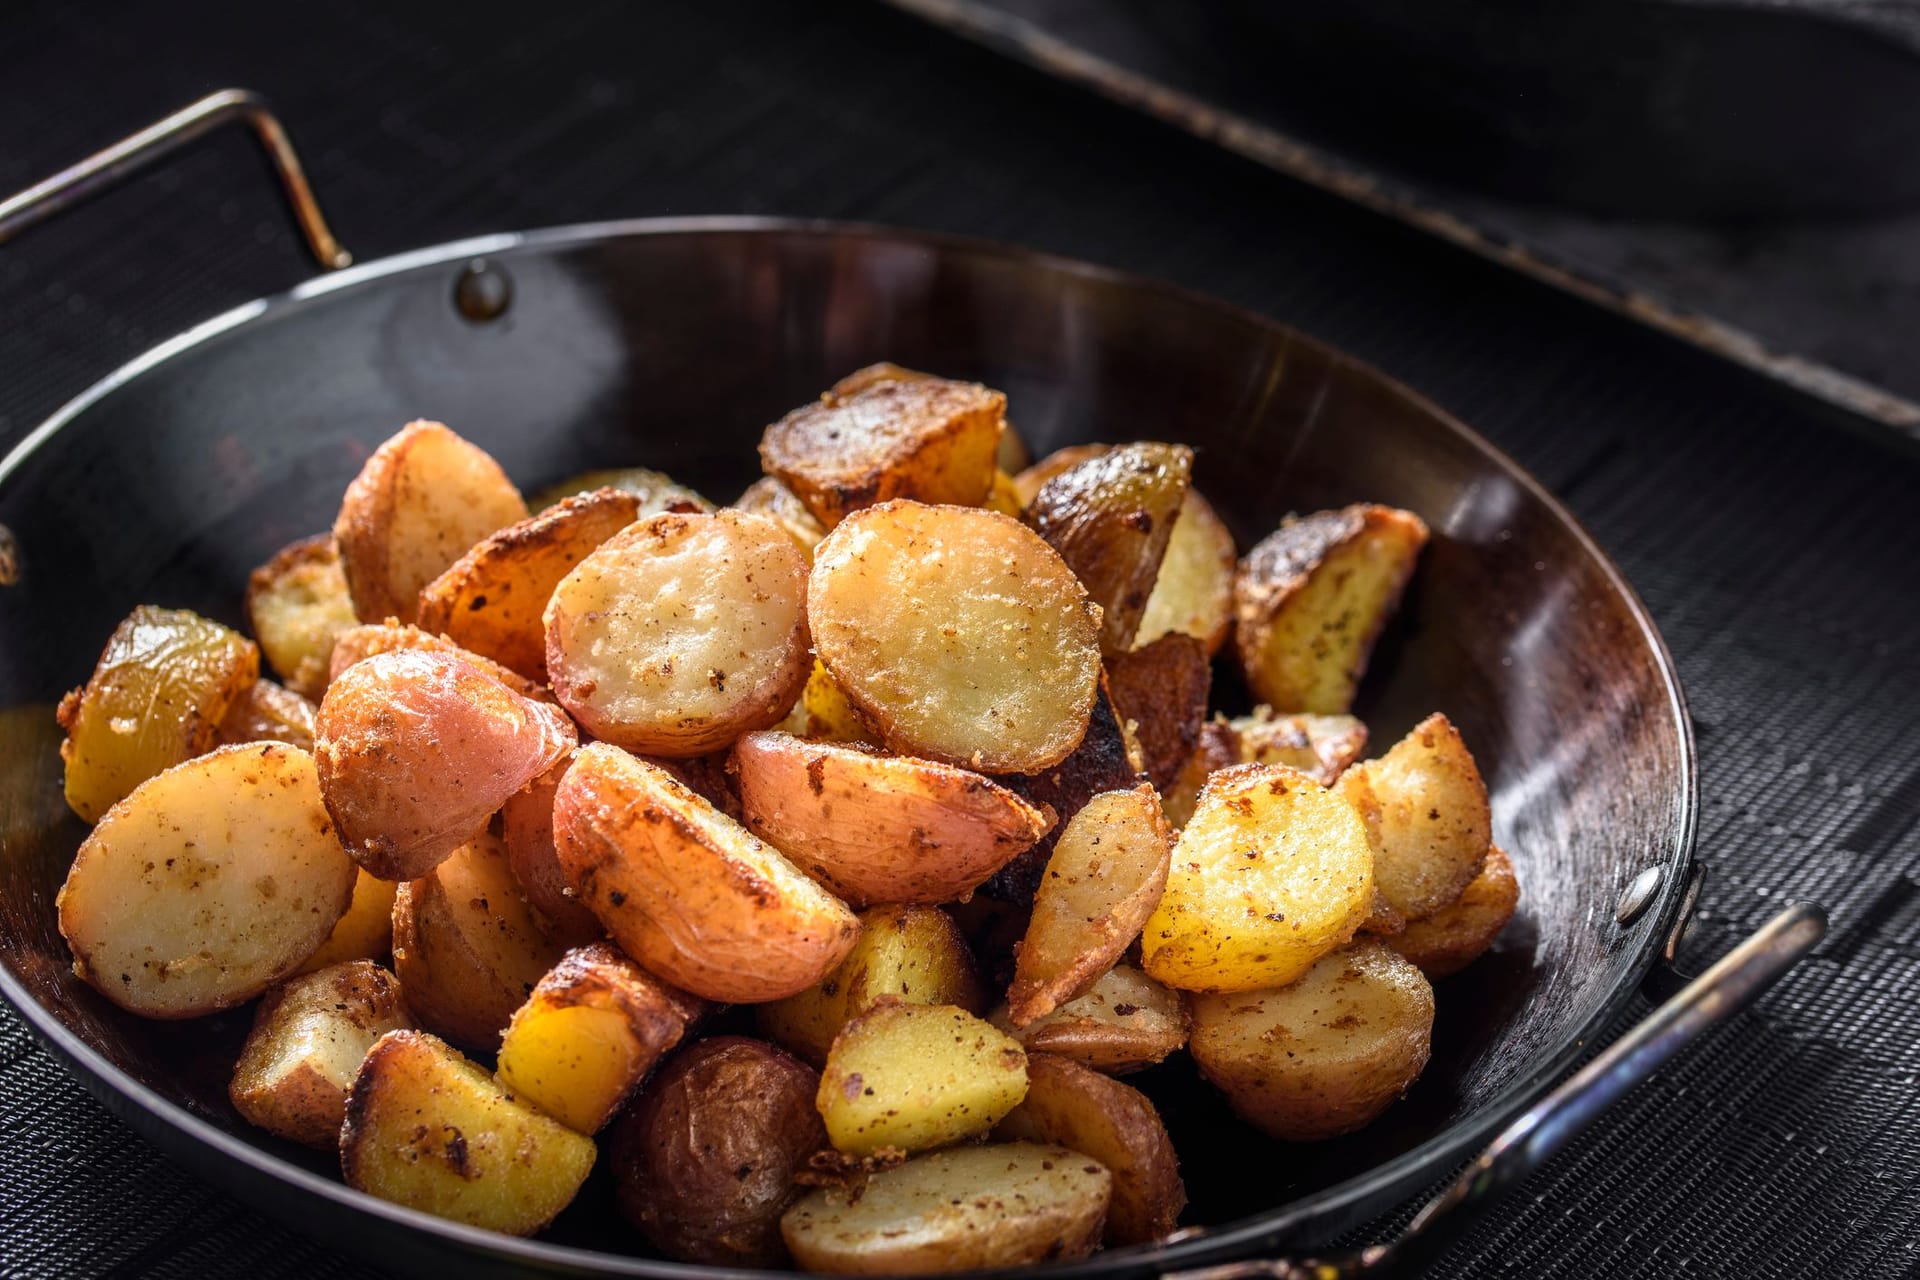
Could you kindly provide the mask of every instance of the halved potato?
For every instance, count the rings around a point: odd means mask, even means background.
[[[1353,766],[1341,777],[1339,787],[1366,819],[1375,847],[1375,880],[1386,907],[1407,922],[1425,917],[1453,903],[1482,870],[1491,842],[1491,814],[1486,788],[1471,754],[1446,716],[1437,713],[1422,722],[1381,758]]]
[[[153,1018],[187,1018],[242,1004],[292,972],[319,947],[349,906],[356,874],[323,805],[312,755],[279,742],[225,746],[149,778],[110,810],[82,843],[56,900],[59,928],[75,958],[75,972],[116,1005]]]
[[[357,960],[380,961],[388,957],[392,949],[392,923],[393,909],[399,886],[397,882],[380,879],[363,870],[357,870],[350,905],[320,947],[301,964],[298,971],[302,974]]]
[[[1071,820],[1057,842],[1035,896],[1031,921],[1017,955],[1014,981],[1008,993],[1013,1024],[1023,1028],[1084,992],[1119,960],[1158,905],[1166,885],[1173,837],[1153,788],[1144,783],[1129,791],[1114,791],[1095,796]]]
[[[1168,787],[1162,792],[1164,809],[1170,823],[1177,829],[1183,829],[1191,819],[1200,794],[1213,772],[1245,762],[1242,757],[1237,733],[1230,724],[1216,714],[1215,718],[1202,724],[1197,733],[1194,748]]]
[[[493,458],[440,423],[417,420],[381,444],[346,490],[333,532],[357,618],[370,624],[390,617],[413,623],[421,589],[489,534],[526,517],[528,511],[518,491]]]
[[[515,1235],[530,1235],[545,1226],[573,1199],[593,1166],[596,1150],[592,1140],[518,1102],[481,1069],[429,1033],[399,1029],[384,1034],[367,1054],[350,1090],[339,1144],[345,1183],[358,1190],[447,1219]]]
[[[1200,639],[1209,658],[1218,653],[1231,629],[1233,613],[1233,581],[1238,560],[1233,536],[1212,507],[1197,490],[1190,489],[1174,525],[1135,639],[1136,646],[1145,646],[1167,634],[1184,633]]]
[[[696,756],[725,746],[742,733],[778,724],[800,694],[810,668],[805,607],[806,563],[788,535],[766,517],[724,509],[714,514],[669,513],[649,517],[602,544],[559,583],[546,607],[547,667],[557,697],[593,736],[637,752],[671,756]]]
[[[271,990],[259,1003],[228,1090],[233,1105],[248,1122],[291,1141],[328,1150],[337,1149],[349,1089],[369,1048],[386,1032],[412,1025],[392,974],[366,960],[340,963],[290,980]]]
[[[421,590],[417,624],[425,631],[442,634],[465,649],[489,657],[533,681],[546,678],[545,606],[560,582],[595,549],[640,517],[637,497],[610,487],[566,499],[489,535]]]
[[[810,880],[779,853],[665,772],[606,743],[581,747],[556,794],[554,832],[561,867],[616,943],[646,968],[683,990],[718,1001],[759,1002],[792,995],[817,983],[846,957],[856,938],[859,922],[845,905]]]
[[[358,621],[331,532],[297,542],[281,550],[265,565],[253,571],[246,592],[246,607],[250,624],[267,662],[288,688],[309,699],[318,700],[330,677],[330,659],[336,637]]]
[[[938,762],[883,755],[853,746],[804,740],[769,730],[745,735],[735,745],[729,765],[739,791],[745,825],[855,907],[876,903],[940,903],[964,896],[1051,829],[1051,814],[980,775]]]
[[[807,611],[818,656],[854,706],[895,751],[992,773],[1030,772],[1056,765],[1071,752],[1086,730],[1100,675],[1098,646],[1099,610],[1059,556],[1030,530],[1008,517],[977,509],[891,502],[852,515],[820,544],[809,581]]]
[[[355,860],[373,874],[389,879],[413,879],[425,874],[483,826],[510,796],[566,755],[578,740],[573,724],[554,706],[525,698],[463,659],[422,651],[401,651],[378,655],[345,669],[329,688],[316,717],[316,756],[325,803]]]
[[[415,626],[389,619],[383,623],[356,625],[341,633],[332,649],[330,681],[337,678],[348,668],[369,658],[385,653],[408,651],[426,652],[459,658],[491,676],[522,696],[559,705],[544,686],[484,656],[464,649],[445,638],[422,630]]]
[[[67,803],[80,818],[93,823],[145,780],[213,748],[227,711],[257,681],[259,654],[254,645],[238,633],[189,611],[139,606],[114,630],[87,684],[62,698],[56,717],[68,736],[62,746]]]
[[[1283,985],[1305,973],[1319,958],[1350,940],[1371,910],[1374,894],[1372,849],[1362,816],[1342,797],[1295,770],[1280,766],[1242,765],[1213,774],[1175,848],[1165,894],[1142,934],[1143,969],[1163,984],[1196,991],[1243,991]]]
[[[983,1135],[1019,1102],[1026,1092],[1026,1054],[1017,1041],[957,1006],[916,1004],[885,996],[847,1022],[834,1040],[822,1072],[816,1103],[835,1149],[864,1157],[888,1148],[912,1153]]]
[[[1358,759],[1366,744],[1368,733],[1364,723],[1350,715],[1279,715],[1262,705],[1251,715],[1232,719],[1231,724],[1236,736],[1239,762],[1291,766],[1330,787]]]
[[[310,751],[314,743],[315,705],[299,695],[265,678],[258,680],[230,705],[219,727],[217,737],[222,744],[262,741],[278,741]]]
[[[706,1009],[706,1003],[667,986],[604,941],[569,951],[534,987],[526,1003],[514,1012],[499,1049],[497,1075],[510,1091],[579,1132],[593,1134],[605,1125],[660,1059],[677,1044]]]
[[[1235,638],[1240,661],[1254,696],[1281,712],[1347,713],[1371,650],[1400,597],[1429,534],[1426,525],[1411,512],[1370,504],[1359,504],[1287,520],[1243,559],[1234,580]]]
[[[1193,753],[1201,726],[1206,722],[1212,668],[1201,641],[1185,633],[1171,633],[1132,651],[1108,659],[1109,689],[1119,716],[1131,729],[1140,748],[1144,769],[1156,789],[1170,788]]]
[[[1089,443],[1066,446],[1014,473],[1013,481],[1016,494],[1024,507],[1031,504],[1041,488],[1048,480],[1080,464],[1108,453],[1115,446],[1105,443]]]
[[[1056,1144],[1093,1158],[1110,1171],[1113,1181],[1104,1235],[1105,1243],[1116,1246],[1154,1241],[1174,1231],[1187,1200],[1176,1153],[1154,1104],[1140,1091],[1064,1057],[1042,1053],[1028,1057],[1029,1089],[1022,1103],[1003,1119],[992,1135],[999,1140],[1025,1140]]]
[[[838,967],[817,985],[793,996],[757,1007],[758,1028],[768,1037],[815,1066],[823,1064],[836,1036],[847,1022],[886,995],[914,1003],[952,1005],[977,1014],[985,1008],[985,998],[968,945],[949,915],[935,906],[873,906],[861,914],[859,940]]]
[[[593,469],[544,488],[529,501],[530,511],[539,512],[572,497],[608,488],[633,496],[639,504],[636,519],[664,512],[713,512],[716,508],[714,504],[694,490],[677,482],[664,473],[641,467]]]
[[[773,476],[763,476],[748,487],[732,505],[737,510],[759,514],[772,519],[784,529],[810,561],[814,549],[826,534],[826,530],[794,493]]]
[[[585,946],[604,935],[598,918],[582,903],[559,863],[553,835],[554,802],[560,782],[571,762],[571,754],[507,800],[500,812],[501,834],[511,871],[525,898],[540,918],[547,936],[568,946]]]
[[[1429,1057],[1434,1009],[1433,989],[1417,967],[1381,942],[1365,938],[1321,959],[1298,981],[1278,989],[1197,996],[1193,1001],[1193,1028],[1189,1050],[1204,1075],[1222,1091],[1238,1114],[1268,1135],[1288,1141],[1318,1140],[1362,1128],[1402,1095],[1422,1071]]]
[[[1433,981],[1460,971],[1490,948],[1516,910],[1520,889],[1509,857],[1496,845],[1489,849],[1482,872],[1470,883],[1455,902],[1425,918],[1413,922],[1387,941],[1395,950],[1418,966]]]
[[[807,1271],[847,1274],[924,1274],[1019,1266],[1084,1256],[1098,1246],[1111,1189],[1111,1175],[1098,1161],[1063,1148],[1020,1142],[934,1151],[873,1175],[857,1195],[837,1187],[815,1191],[786,1211],[780,1226],[793,1258]]]
[[[1181,994],[1157,982],[1129,964],[1119,964],[1095,981],[1088,991],[1024,1028],[1013,1028],[1005,1005],[992,1013],[989,1021],[1016,1036],[1030,1053],[1054,1053],[1106,1074],[1123,1074],[1161,1062],[1188,1042],[1188,1016]]]
[[[990,490],[1004,418],[1005,396],[984,386],[929,377],[906,379],[887,377],[863,382],[795,410],[766,429],[759,449],[764,470],[790,488],[824,526],[830,530],[852,511],[898,498],[978,507]]]

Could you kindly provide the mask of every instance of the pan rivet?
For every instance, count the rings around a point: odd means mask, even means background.
[[[22,568],[20,552],[17,540],[9,528],[0,525],[0,586],[12,586],[19,582]]]
[[[512,280],[503,268],[484,259],[473,259],[461,270],[454,291],[454,303],[461,315],[470,321],[484,323],[497,319],[507,311],[512,301]]]
[[[1621,925],[1628,925],[1641,916],[1652,902],[1654,896],[1664,877],[1665,869],[1660,866],[1650,866],[1638,874],[1630,883],[1621,895],[1616,911],[1616,922]]]

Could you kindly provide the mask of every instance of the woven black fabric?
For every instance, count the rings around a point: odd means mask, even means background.
[[[1567,499],[1646,596],[1679,658],[1701,734],[1705,856],[1715,867],[1691,950],[1711,956],[1791,896],[1813,896],[1834,909],[1834,936],[1758,1010],[1719,1032],[1475,1228],[1438,1269],[1449,1276],[1891,1275],[1920,1267],[1920,764],[1913,725],[1920,714],[1920,468],[1751,378],[952,41],[878,6],[718,0],[670,6],[335,3],[282,18],[265,5],[188,0],[141,7],[50,2],[11,8],[0,54],[0,188],[14,188],[211,87],[241,82],[269,93],[292,126],[340,234],[363,258],[485,230],[627,215],[770,211],[918,224],[1016,240],[1174,279],[1243,302],[1315,332],[1407,380],[1491,435]],[[306,270],[247,144],[224,137],[157,175],[0,250],[0,439],[11,442],[78,388],[159,337],[245,298],[288,284]],[[345,1277],[369,1273],[202,1186],[105,1115],[0,1011],[0,1276]]]

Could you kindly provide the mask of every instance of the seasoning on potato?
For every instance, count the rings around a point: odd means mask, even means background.
[[[290,690],[315,701],[322,695],[330,677],[332,649],[338,636],[358,622],[333,537],[330,532],[291,544],[251,574],[246,593],[246,612],[264,658]]]
[[[1375,879],[1386,911],[1403,922],[1423,918],[1455,901],[1482,870],[1491,841],[1491,812],[1486,788],[1471,754],[1447,717],[1437,713],[1419,724],[1380,758],[1354,766],[1341,776],[1339,787],[1366,819],[1375,850]]]
[[[229,1087],[229,1097],[244,1119],[278,1136],[326,1150],[337,1149],[349,1089],[369,1048],[386,1032],[412,1025],[393,975],[364,959],[335,965],[289,980],[261,999]]]
[[[916,1005],[888,996],[849,1021],[836,1036],[822,1072],[817,1102],[834,1148],[857,1156],[872,1155],[888,1147],[911,1153],[982,1135],[1019,1102],[1027,1090],[1026,1057],[1019,1043],[963,1009],[948,1005]]]
[[[1132,965],[1122,962],[1094,981],[1087,991],[1023,1027],[1015,1027],[1005,1004],[992,1012],[988,1021],[1017,1038],[1030,1053],[1043,1052],[1058,1055],[1105,1074],[1122,1075],[1160,1063],[1187,1045],[1189,1019],[1182,993],[1160,984]]]
[[[1490,948],[1514,914],[1521,891],[1510,857],[1496,845],[1489,848],[1483,869],[1454,902],[1427,917],[1409,923],[1405,929],[1387,939],[1389,945],[1420,968],[1433,981],[1459,972]]]

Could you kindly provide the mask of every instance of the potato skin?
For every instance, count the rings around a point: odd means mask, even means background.
[[[309,751],[313,749],[313,731],[317,707],[301,696],[264,678],[257,681],[230,706],[218,729],[218,740],[223,744],[263,741],[279,741]]]
[[[525,898],[540,919],[548,936],[570,947],[584,946],[601,938],[605,933],[597,917],[580,901],[560,864],[553,836],[554,802],[561,779],[572,762],[572,752],[505,802],[500,812],[500,829],[510,869]]]
[[[1018,471],[1013,478],[1015,493],[1024,508],[1032,503],[1043,485],[1056,476],[1084,462],[1103,456],[1114,448],[1111,444],[1095,442],[1065,446]]]
[[[1171,787],[1195,748],[1201,726],[1206,722],[1212,668],[1202,641],[1183,633],[1169,633],[1131,652],[1111,658],[1107,664],[1109,689],[1118,716],[1131,726],[1140,748],[1145,772],[1157,791]]]
[[[331,532],[293,543],[251,574],[245,598],[249,622],[266,661],[290,690],[317,702],[330,678],[332,650],[338,635],[358,622]]]
[[[422,651],[461,659],[527,698],[557,704],[546,687],[484,656],[464,649],[444,637],[427,632],[416,626],[389,619],[381,623],[356,625],[340,633],[332,649],[329,683],[353,665],[379,654],[404,651]]]
[[[1095,981],[1088,991],[1024,1028],[1013,1028],[1006,1005],[991,1013],[990,1022],[1016,1036],[1030,1053],[1044,1052],[1067,1058],[1096,1071],[1117,1076],[1155,1065],[1186,1045],[1191,1024],[1183,995],[1153,980],[1137,968],[1123,962]]]
[[[1243,757],[1237,731],[1226,721],[1217,715],[1201,725],[1197,733],[1193,750],[1169,786],[1162,791],[1164,809],[1170,823],[1177,829],[1184,828],[1191,819],[1200,794],[1213,773],[1246,762]]]
[[[637,518],[664,512],[711,512],[716,509],[714,504],[696,491],[680,484],[664,473],[641,467],[626,467],[592,470],[575,475],[541,490],[529,500],[528,507],[537,514],[572,497],[610,488],[632,496],[638,503]]]
[[[412,1025],[394,976],[366,960],[337,964],[290,980],[268,992],[259,1003],[229,1087],[230,1101],[249,1123],[295,1142],[329,1151],[337,1149],[349,1089],[367,1050],[386,1032]]]
[[[723,1036],[703,1040],[670,1058],[618,1124],[612,1149],[619,1210],[657,1249],[678,1260],[726,1267],[775,1267],[789,1259],[779,1226],[783,1212],[805,1192],[793,1180],[814,1153],[827,1148],[826,1132],[813,1105],[818,1073],[779,1048],[745,1037]]]
[[[1404,930],[1388,939],[1389,945],[1419,967],[1433,981],[1459,972],[1491,947],[1516,909],[1521,891],[1511,860],[1496,844],[1489,849],[1482,872],[1466,888],[1455,902],[1425,918],[1409,923]]]

